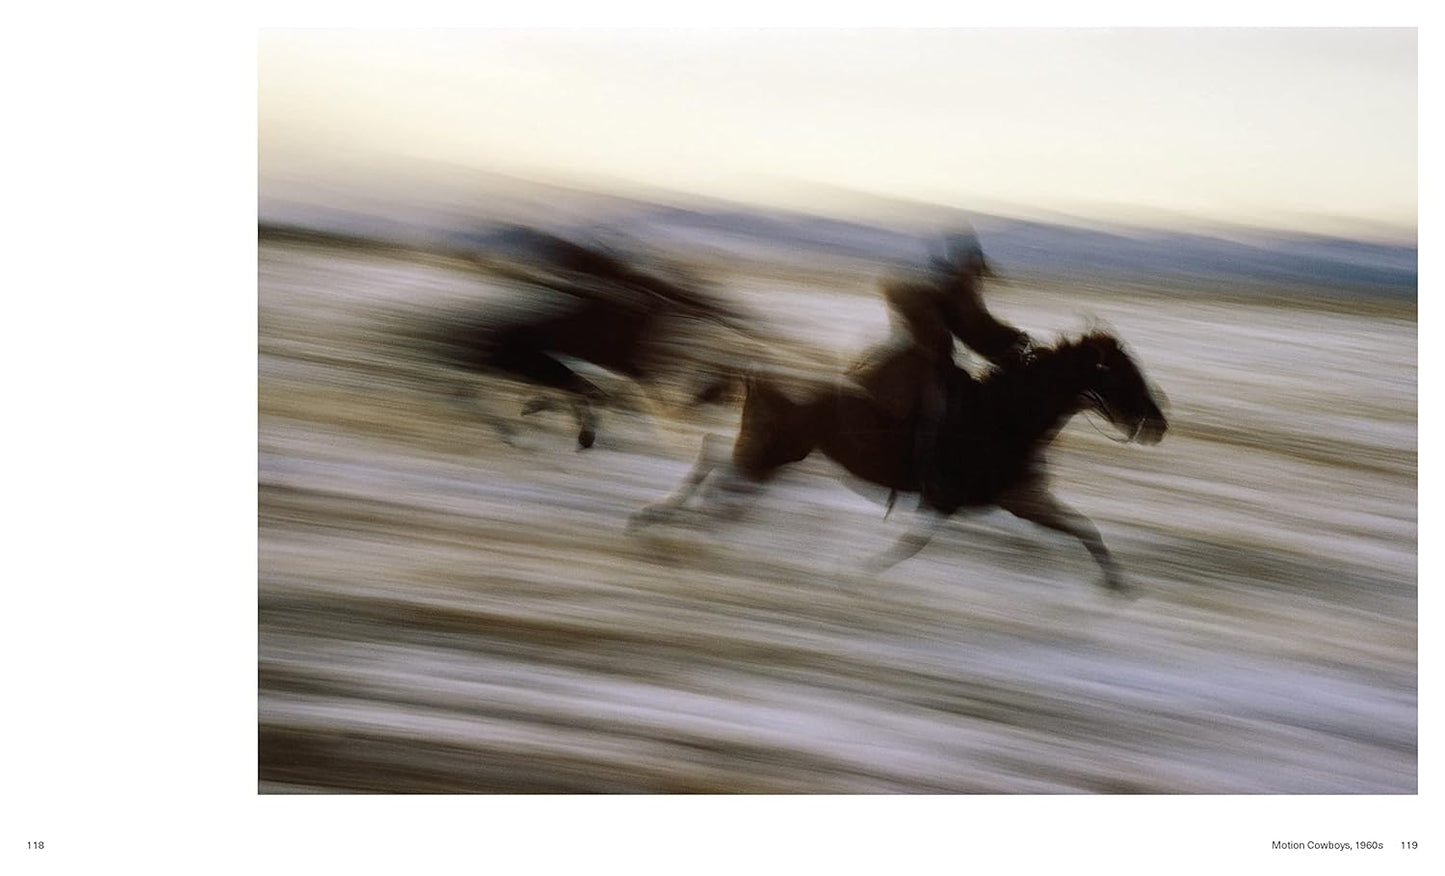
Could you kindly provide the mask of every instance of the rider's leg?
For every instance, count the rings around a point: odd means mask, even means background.
[[[939,435],[946,404],[945,388],[941,380],[931,379],[921,389],[918,403],[915,413],[914,439],[914,456],[917,476],[923,505],[935,509],[943,507],[941,492],[943,479],[942,475],[939,444]]]

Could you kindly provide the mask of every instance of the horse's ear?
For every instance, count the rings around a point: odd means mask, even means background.
[[[1091,314],[1087,314],[1085,318],[1086,322],[1085,332],[1080,340],[1080,346],[1086,349],[1089,354],[1089,359],[1096,368],[1105,370],[1108,357],[1103,345],[1109,334],[1100,328],[1098,320]]]
[[[1092,313],[1086,313],[1084,317],[1085,325],[1084,337],[1095,339],[1100,342],[1118,345],[1117,336],[1108,322]]]

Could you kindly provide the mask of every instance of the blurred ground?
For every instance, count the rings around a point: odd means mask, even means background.
[[[570,417],[546,412],[525,420],[520,447],[504,446],[474,412],[450,403],[440,369],[396,352],[387,331],[407,314],[505,292],[443,265],[310,245],[262,243],[259,282],[259,775],[261,792],[550,792],[1413,793],[1417,790],[1416,325],[1413,304],[1357,308],[1102,289],[1000,285],[986,292],[994,311],[1038,336],[1083,329],[1086,312],[1115,329],[1170,400],[1171,431],[1157,448],[1118,445],[1080,416],[1051,451],[1058,494],[1091,517],[1143,596],[1123,603],[1095,587],[1095,569],[1081,545],[995,513],[957,524],[915,558],[874,579],[855,568],[901,533],[910,516],[846,488],[827,462],[810,460],[763,496],[749,519],[707,532],[673,527],[635,538],[622,530],[627,515],[673,489],[706,431],[732,432],[737,408],[646,414],[605,411],[597,447],[579,454]],[[719,279],[783,330],[843,359],[884,334],[887,319],[868,268],[842,264],[804,274],[733,264]],[[510,418],[533,392],[503,381],[476,382],[489,405]]]

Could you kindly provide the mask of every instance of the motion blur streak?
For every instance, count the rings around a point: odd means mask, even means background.
[[[261,227],[259,278],[260,791],[265,792],[548,792],[1413,793],[1417,790],[1416,557],[1416,330],[1413,246],[1401,273],[1386,248],[1349,264],[1300,249],[1249,247],[1278,260],[1271,280],[1226,278],[1232,243],[1188,238],[1196,266],[1213,245],[1215,273],[1166,274],[1156,265],[1185,252],[1183,235],[1147,264],[1133,239],[1129,270],[1085,273],[1075,265],[1110,263],[1049,246],[1069,236],[1048,225],[969,217],[1001,278],[985,288],[990,308],[1045,342],[1102,323],[1122,339],[1169,401],[1169,437],[1154,447],[1131,446],[1099,415],[1077,418],[1048,454],[1055,491],[1094,521],[1139,592],[1129,601],[1095,588],[1097,568],[1076,541],[993,512],[955,521],[915,558],[875,577],[860,570],[913,522],[907,496],[885,520],[880,495],[814,457],[790,469],[739,518],[627,533],[627,516],[665,496],[688,470],[704,434],[736,435],[739,404],[726,392],[694,405],[699,378],[745,365],[826,376],[889,331],[877,282],[900,262],[925,260],[929,235],[951,230],[935,216],[909,229],[735,210],[724,216],[636,199],[594,218],[577,206],[565,231],[617,232],[668,263],[758,329],[692,318],[653,336],[661,369],[639,381],[561,349],[559,361],[594,386],[595,444],[583,450],[570,398],[497,369],[467,369],[435,353],[429,328],[467,312],[530,319],[566,310],[569,292],[499,269],[469,219],[403,240],[332,221]],[[551,268],[512,254],[512,267]]]

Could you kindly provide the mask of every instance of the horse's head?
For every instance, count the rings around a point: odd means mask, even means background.
[[[1082,337],[1078,347],[1082,360],[1084,387],[1083,394],[1088,403],[1133,440],[1146,444],[1159,443],[1167,429],[1167,422],[1159,403],[1137,364],[1113,335],[1096,331]]]

